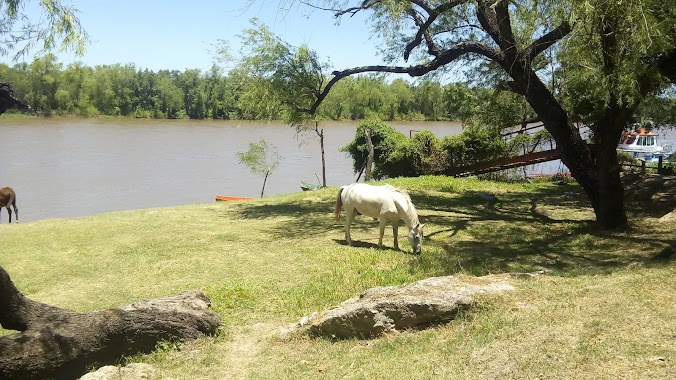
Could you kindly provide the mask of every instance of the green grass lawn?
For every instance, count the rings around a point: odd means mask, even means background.
[[[127,358],[123,362],[147,362],[156,367],[164,379],[315,379],[545,378],[670,379],[676,371],[676,302],[674,261],[658,263],[649,260],[676,236],[676,226],[646,215],[632,214],[630,232],[604,232],[593,226],[594,215],[578,185],[558,186],[550,182],[519,184],[439,177],[389,180],[394,185],[408,190],[426,228],[422,256],[413,256],[401,228],[401,252],[377,248],[378,222],[360,215],[351,229],[355,247],[344,246],[344,226],[332,219],[337,187],[241,202],[218,202],[178,207],[125,211],[74,219],[58,219],[8,225],[5,218],[0,226],[3,245],[0,266],[5,268],[18,288],[31,299],[79,311],[91,311],[129,304],[138,300],[173,295],[193,288],[206,293],[223,322],[220,335],[181,345],[162,344],[155,353]],[[483,299],[459,318],[447,324],[423,331],[407,331],[371,340],[333,341],[300,337],[282,338],[279,329],[314,311],[331,307],[371,287],[401,284],[433,276],[449,275],[468,276],[546,270],[549,274],[532,279],[512,278],[517,291]],[[484,191],[495,195],[499,201],[493,206],[478,194]],[[391,228],[386,229],[384,244],[392,247]]]

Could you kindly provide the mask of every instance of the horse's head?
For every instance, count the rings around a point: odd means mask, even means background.
[[[409,242],[413,249],[414,254],[420,254],[422,247],[422,240],[424,236],[423,230],[424,224],[419,223],[409,231],[408,238]]]

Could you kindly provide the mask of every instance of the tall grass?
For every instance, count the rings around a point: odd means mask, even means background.
[[[0,224],[3,248],[0,261],[20,290],[32,299],[69,309],[88,311],[120,306],[142,299],[177,294],[190,288],[204,291],[223,320],[220,336],[182,345],[162,344],[155,353],[126,358],[124,362],[149,362],[165,377],[176,379],[265,378],[285,379],[312,378],[422,378],[669,378],[675,371],[676,301],[673,289],[674,265],[653,263],[649,259],[676,235],[676,227],[643,215],[633,215],[631,232],[604,232],[594,227],[592,211],[577,185],[559,186],[546,181],[531,183],[506,183],[439,177],[388,180],[409,191],[426,229],[422,256],[413,256],[404,238],[401,252],[377,248],[377,221],[359,216],[353,227],[354,247],[345,246],[343,225],[332,218],[337,189],[331,188],[242,202],[226,202],[119,212],[75,219],[55,219],[15,225]],[[512,278],[517,291],[503,296],[481,299],[473,309],[446,325],[424,331],[407,331],[372,340],[333,341],[298,337],[282,338],[275,331],[309,313],[336,305],[370,287],[400,284],[437,275],[477,276],[507,272],[530,272],[544,269],[550,274],[533,279]],[[390,228],[383,239],[387,247],[393,246]],[[497,202],[488,202],[482,193],[495,194]]]

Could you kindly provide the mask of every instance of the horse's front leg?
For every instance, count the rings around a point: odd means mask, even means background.
[[[379,233],[379,245],[378,243],[379,248],[382,248],[383,246],[383,239],[385,227],[387,226],[387,220],[383,217],[381,215],[380,219],[380,223],[379,228],[380,226]]]
[[[9,222],[11,225],[12,221],[12,211],[8,205],[7,209],[9,216]]]
[[[399,226],[398,224],[398,220],[397,220],[392,223],[394,239],[394,246],[397,251],[401,250],[400,249],[398,245],[398,230]]]

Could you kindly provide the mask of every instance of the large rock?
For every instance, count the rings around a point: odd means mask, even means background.
[[[79,378],[79,380],[147,380],[158,379],[157,371],[150,365],[141,363],[134,363],[124,367],[110,366],[105,366],[98,369],[97,371],[91,372]]]
[[[675,209],[670,212],[664,215],[660,218],[659,219],[660,222],[665,222],[663,223],[670,222],[676,222],[676,209]]]
[[[356,337],[361,338],[375,337],[384,333],[407,329],[419,329],[449,321],[455,317],[459,311],[470,307],[475,295],[513,290],[513,286],[503,279],[482,277],[463,280],[453,276],[430,278],[409,284],[397,286],[371,288],[356,297],[350,299],[331,309],[308,316],[289,328],[285,333],[298,332],[312,336],[320,336],[341,339]]]

